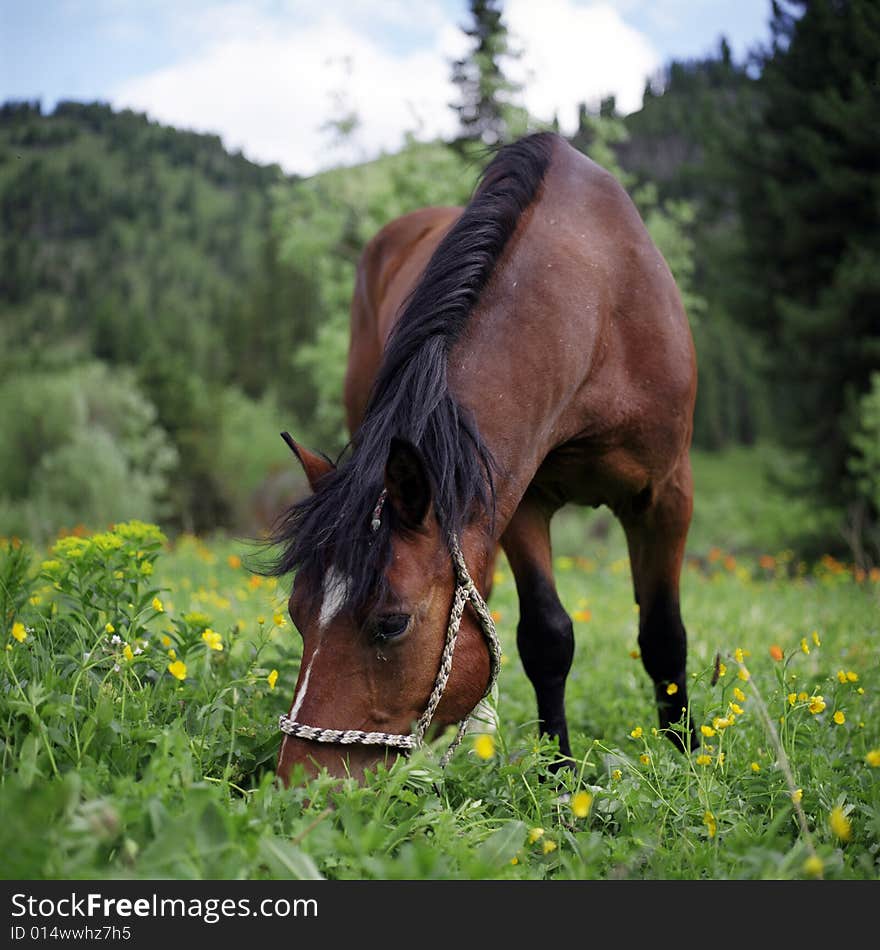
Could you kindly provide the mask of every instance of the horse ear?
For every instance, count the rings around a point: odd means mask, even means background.
[[[432,499],[431,485],[426,466],[419,450],[411,443],[402,439],[392,438],[385,470],[384,483],[388,498],[404,525],[409,528],[418,528],[423,524],[428,515]]]
[[[282,432],[281,436],[302,465],[312,491],[316,491],[317,482],[325,475],[335,470],[335,465],[325,456],[316,454],[295,442],[288,432]]]

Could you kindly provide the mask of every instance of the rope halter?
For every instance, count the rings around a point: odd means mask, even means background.
[[[353,730],[327,729],[295,721],[283,714],[279,719],[279,728],[284,734],[311,741],[347,745],[377,745],[395,748],[408,752],[421,747],[446,687],[452,669],[453,655],[465,607],[470,603],[476,615],[482,632],[486,640],[490,657],[490,675],[488,685],[480,701],[490,695],[496,683],[500,667],[501,650],[491,613],[469,574],[457,537],[450,535],[449,547],[456,578],[456,583],[444,646],[436,679],[424,711],[410,734],[402,734]],[[439,761],[444,768],[465,735],[470,714],[459,723],[456,736]],[[385,495],[383,491],[374,511],[371,525],[373,532],[377,530]]]

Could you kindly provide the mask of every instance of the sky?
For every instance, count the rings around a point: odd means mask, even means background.
[[[40,99],[46,112],[59,100],[104,101],[119,109],[131,108],[167,125],[220,135],[226,147],[260,163],[277,163],[288,173],[308,175],[330,166],[362,161],[399,148],[407,132],[421,139],[451,136],[456,126],[450,62],[469,48],[460,26],[467,22],[468,0],[0,0],[0,100]],[[504,19],[521,57],[507,65],[510,76],[523,83],[521,102],[537,120],[558,118],[562,132],[573,132],[580,101],[594,108],[605,95],[615,94],[619,110],[627,114],[640,108],[645,82],[669,61],[712,55],[725,36],[737,62],[769,38],[770,0],[504,0]],[[326,123],[354,112],[360,121],[353,134],[341,143]]]

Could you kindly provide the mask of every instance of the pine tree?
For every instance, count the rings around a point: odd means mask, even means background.
[[[512,137],[512,125],[516,125],[517,110],[513,101],[521,86],[507,78],[504,71],[504,60],[516,59],[519,54],[511,48],[507,29],[499,0],[470,0],[470,25],[461,27],[474,46],[464,58],[452,63],[452,80],[459,89],[460,101],[450,106],[458,113],[461,132],[457,144],[477,143],[489,146],[503,143]]]
[[[848,474],[847,460],[859,396],[868,391],[871,372],[880,368],[880,33],[880,6],[873,0],[791,0],[773,3],[771,47],[764,53],[759,88],[762,103],[746,134],[741,155],[740,191],[747,259],[754,294],[741,315],[762,332],[778,389],[774,412],[781,422],[780,435],[808,453],[816,497],[844,510],[859,502],[857,484]]]

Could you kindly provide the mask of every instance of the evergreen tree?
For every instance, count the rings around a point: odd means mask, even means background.
[[[818,498],[845,510],[861,503],[857,481],[849,476],[847,463],[859,396],[869,390],[871,371],[880,368],[880,62],[880,6],[871,0],[791,0],[773,4],[771,47],[762,55],[761,108],[747,129],[741,156],[741,206],[752,297],[742,312],[764,335],[778,392],[773,410],[781,423],[779,434],[808,453],[812,488]]]
[[[467,56],[453,63],[452,80],[458,88],[461,100],[451,107],[458,113],[461,132],[456,144],[479,143],[493,147],[513,138],[511,124],[516,125],[517,110],[513,103],[515,95],[522,88],[505,76],[503,61],[516,58],[519,54],[511,49],[507,30],[499,0],[469,0],[471,23],[461,28],[474,44]]]

